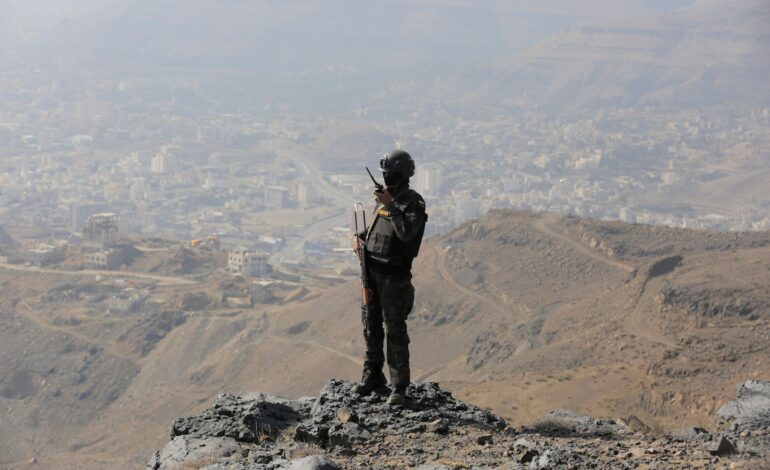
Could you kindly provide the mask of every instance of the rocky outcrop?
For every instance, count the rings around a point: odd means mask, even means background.
[[[296,429],[295,440],[316,444],[322,447],[351,447],[374,442],[386,435],[395,435],[424,432],[430,427],[436,431],[448,432],[449,428],[471,426],[483,429],[498,430],[505,428],[505,421],[486,410],[457,401],[450,393],[442,389],[435,383],[414,382],[408,389],[409,400],[406,406],[395,408],[386,405],[386,395],[374,394],[361,398],[354,396],[350,391],[351,383],[332,379],[323,389],[309,415]]]
[[[182,464],[203,466],[207,462],[218,464],[208,469],[221,468],[275,469],[294,468],[337,468],[322,458],[306,460],[287,460],[286,456],[309,444],[321,451],[325,449],[345,453],[356,448],[379,445],[388,436],[401,436],[411,433],[426,433],[444,434],[453,429],[473,428],[490,431],[501,431],[506,425],[504,420],[488,411],[458,401],[435,383],[413,382],[407,390],[409,399],[405,405],[393,407],[386,405],[387,392],[360,397],[352,392],[353,383],[340,380],[330,380],[317,398],[292,400],[261,393],[240,396],[225,394],[218,396],[213,406],[197,416],[178,418],[172,424],[171,441],[150,460],[148,467],[155,470],[178,468]]]
[[[737,389],[737,399],[724,404],[717,412],[718,416],[734,424],[737,429],[745,430],[750,429],[765,429],[770,430],[770,382],[763,382],[751,380],[739,385]]]
[[[720,415],[732,423],[744,423],[747,429],[728,423],[731,428],[712,434],[701,428],[688,428],[674,435],[656,435],[636,417],[619,420],[588,417],[564,410],[553,410],[532,426],[515,429],[491,412],[455,399],[451,393],[430,382],[413,382],[408,389],[408,400],[403,406],[387,406],[387,387],[362,398],[352,392],[352,382],[331,379],[317,397],[291,400],[260,393],[239,396],[228,394],[219,395],[212,407],[197,416],[175,419],[172,425],[171,441],[151,458],[148,469],[204,468],[208,470],[325,470],[355,468],[418,468],[424,470],[441,470],[462,468],[539,469],[570,468],[703,468],[721,461],[728,466],[734,461],[746,468],[760,468],[770,462],[770,446],[766,423],[767,383],[749,382],[739,387],[739,399],[723,406]]]

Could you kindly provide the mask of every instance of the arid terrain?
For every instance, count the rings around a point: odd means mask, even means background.
[[[425,244],[415,266],[416,306],[410,317],[414,379],[436,382],[462,400],[491,409],[514,427],[534,423],[552,409],[562,408],[597,417],[625,418],[633,414],[658,433],[692,424],[709,428],[716,409],[735,394],[736,385],[748,379],[767,380],[770,351],[770,233],[723,233],[664,228],[524,212],[496,211]],[[36,465],[63,468],[141,467],[168,440],[168,426],[174,417],[199,413],[221,393],[267,392],[289,397],[314,395],[332,377],[354,381],[360,373],[362,349],[357,280],[337,285],[307,280],[307,288],[279,292],[281,301],[246,309],[222,307],[213,296],[227,277],[215,270],[179,278],[170,264],[151,273],[164,279],[133,278],[137,284],[152,281],[157,308],[143,314],[96,314],[88,303],[99,289],[108,289],[121,274],[77,274],[3,266],[0,341],[1,465],[16,469]],[[147,259],[136,265],[151,270]]]

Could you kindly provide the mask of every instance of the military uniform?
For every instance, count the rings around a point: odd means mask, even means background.
[[[418,253],[427,219],[424,198],[407,186],[392,195],[393,201],[386,205],[379,204],[375,211],[375,217],[364,237],[367,271],[370,294],[368,304],[362,307],[363,332],[366,345],[364,372],[364,381],[370,380],[384,385],[383,367],[386,359],[390,370],[391,385],[394,389],[405,390],[410,381],[409,352],[408,346],[410,341],[407,330],[406,320],[413,307],[414,288],[411,282],[411,272],[412,260]],[[384,339],[387,338],[387,355],[383,354]]]

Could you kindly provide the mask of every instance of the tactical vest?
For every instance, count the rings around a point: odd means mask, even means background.
[[[419,230],[411,240],[404,242],[398,238],[393,227],[391,213],[385,206],[380,205],[376,210],[374,220],[367,235],[365,244],[367,255],[374,264],[389,268],[394,271],[411,269],[412,260],[418,255],[427,219],[427,213],[423,215],[423,222]],[[415,191],[409,189],[393,200],[397,208],[404,212],[411,203],[421,203],[424,207],[424,202],[421,196]]]

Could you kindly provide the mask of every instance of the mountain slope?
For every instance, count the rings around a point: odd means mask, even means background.
[[[483,218],[464,225],[444,237],[426,242],[414,268],[417,301],[409,321],[414,379],[437,381],[463,399],[490,408],[513,424],[530,423],[557,407],[597,416],[639,416],[651,426],[677,428],[685,423],[704,424],[738,383],[748,378],[770,380],[765,365],[770,359],[770,235],[766,233],[722,233],[653,227],[532,213],[493,211]],[[69,441],[39,453],[40,463],[75,462],[87,467],[114,465],[116,455],[126,456],[132,466],[145,463],[148,449],[159,448],[167,438],[167,423],[177,416],[193,414],[222,392],[241,393],[256,390],[291,397],[313,395],[330,377],[358,379],[363,351],[357,280],[336,287],[309,293],[301,303],[242,311],[188,313],[144,356],[137,358],[139,369],[131,380],[120,387],[120,395],[83,424],[61,426]],[[143,336],[133,333],[122,336],[119,351],[141,351],[127,343]],[[14,452],[16,461],[29,454],[21,450]]]

